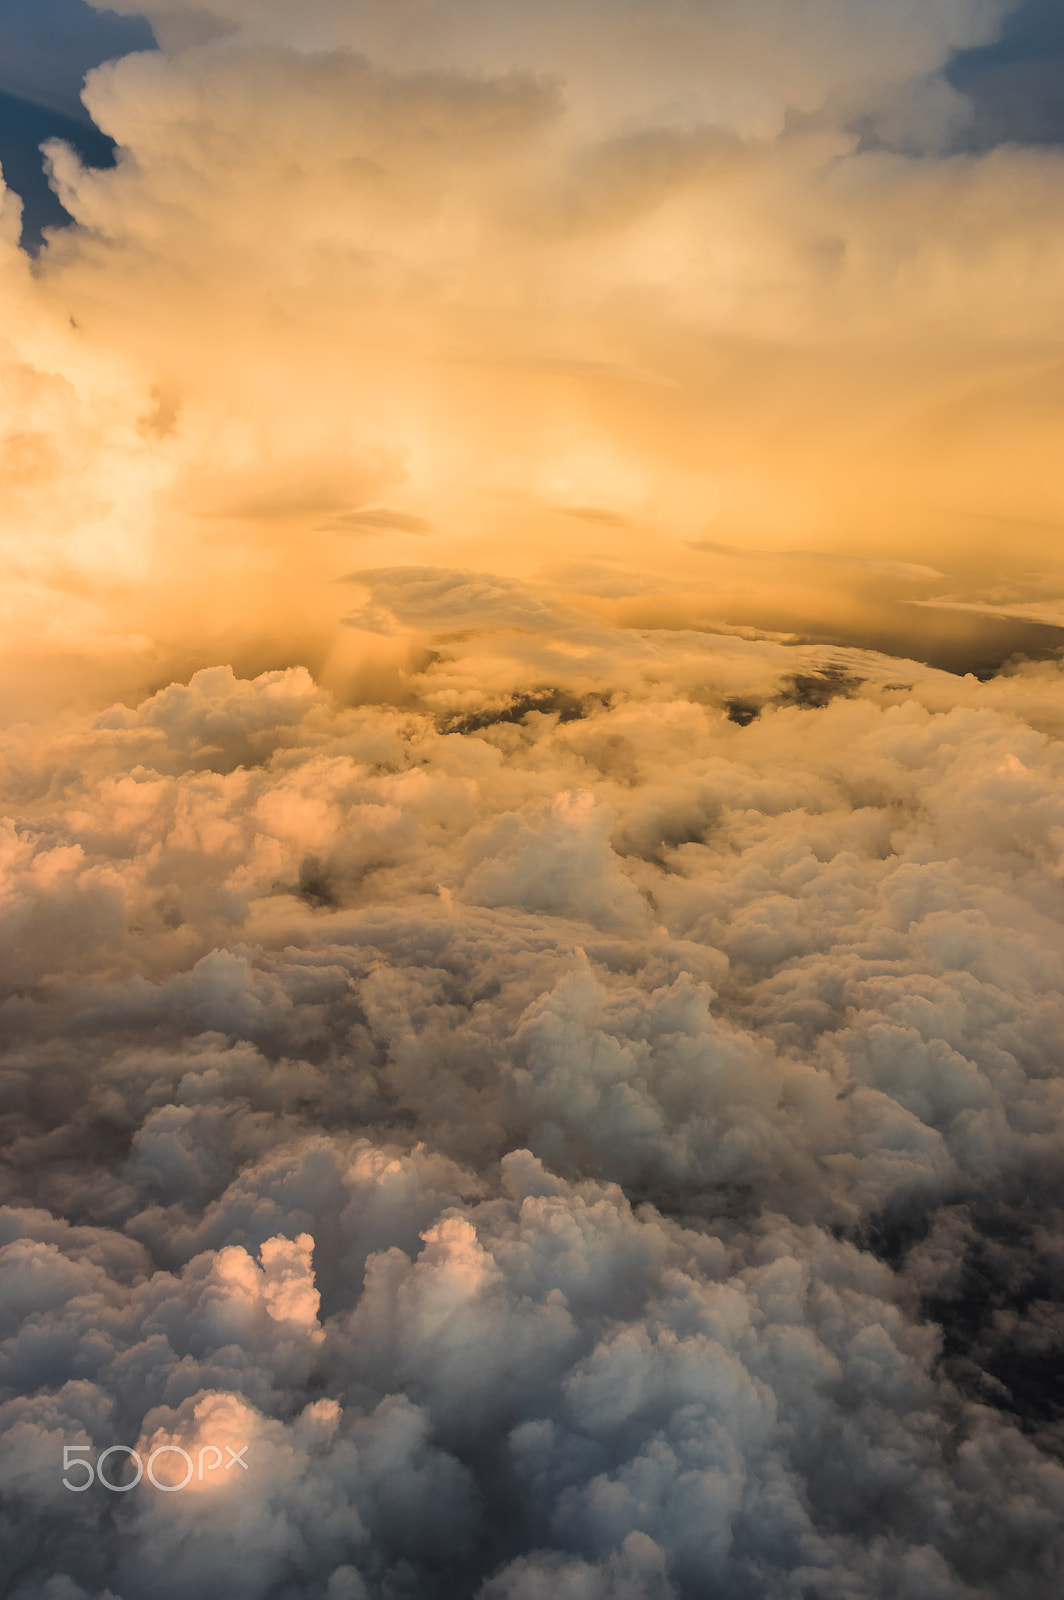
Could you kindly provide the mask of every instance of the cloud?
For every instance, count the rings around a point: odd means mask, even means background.
[[[431,524],[426,519],[387,507],[379,507],[344,513],[331,519],[328,525],[330,531],[360,534],[366,532],[412,534],[426,535],[434,531]]]
[[[983,686],[931,674],[901,697],[874,679],[820,706],[771,702],[749,726],[651,684],[564,720],[535,710],[458,735],[425,711],[338,707],[298,671],[247,681],[208,671],[131,709],[10,736],[4,777],[16,824],[4,924],[20,933],[20,964],[4,1005],[14,1204],[2,1215],[10,1536],[27,1596],[63,1579],[89,1593],[186,1595],[221,1580],[250,1597],[285,1581],[296,1593],[522,1596],[780,1592],[994,1594],[1005,1581],[1046,1596],[1059,1490],[1051,1411],[1013,1385],[1027,1350],[1056,1348],[1055,1256],[1041,1200],[1057,1190],[1060,937],[1046,889],[1060,875],[1059,745],[1033,725],[1045,668]],[[91,1499],[69,1496],[54,1465],[66,1442],[133,1443],[179,1477],[210,1446],[248,1447],[248,1475],[199,1479],[180,1495],[136,1488],[101,1546]],[[974,1273],[985,1310],[965,1311]]]
[[[788,107],[815,112],[831,97],[872,99],[889,88],[931,75],[945,64],[950,51],[991,41],[1007,8],[963,0],[938,0],[930,6],[873,4],[860,11],[824,0],[798,23],[789,7],[763,0],[753,9],[735,4],[672,4],[653,18],[637,0],[615,7],[592,5],[578,11],[549,0],[530,8],[469,0],[443,7],[419,4],[400,16],[378,0],[349,5],[317,0],[295,17],[286,5],[248,0],[216,0],[208,7],[150,1],[137,9],[163,22],[184,12],[204,13],[257,39],[309,50],[357,48],[401,71],[435,68],[496,74],[518,67],[546,74],[563,72],[572,94],[602,120],[694,119],[776,132]],[[599,47],[607,29],[614,47],[608,52]],[[117,9],[133,10],[132,0]]]
[[[906,155],[857,130],[887,113],[917,131],[912,105],[957,48],[992,38],[1002,13],[987,5],[815,7],[801,16],[767,3],[661,9],[439,6],[397,25],[393,7],[162,7],[150,13],[165,46],[93,70],[85,105],[121,151],[113,171],[87,171],[61,142],[48,146],[53,183],[77,225],[53,239],[34,274],[14,247],[2,267],[8,351],[4,492],[10,578],[5,603],[9,713],[129,696],[227,659],[247,675],[301,661],[339,687],[346,671],[354,694],[406,668],[382,646],[344,640],[333,582],[344,570],[337,533],[383,543],[364,565],[392,561],[396,536],[434,531],[433,565],[520,580],[562,563],[616,560],[649,580],[630,608],[643,626],[717,624],[875,647],[980,672],[1054,645],[1055,635],[959,614],[929,621],[900,603],[905,570],[933,568],[953,596],[977,605],[1004,574],[1022,605],[1041,599],[1031,573],[1053,571],[1055,391],[1042,353],[1052,345],[1058,279],[1060,160],[1055,150],[1008,147],[940,157],[934,129]],[[737,550],[819,551],[832,559],[778,579],[691,550],[700,541]],[[1013,518],[1007,550],[986,515]]]
[[[113,170],[88,172],[61,142],[47,149],[55,189],[75,221],[29,265],[10,195],[0,214],[4,690],[0,753],[0,1011],[6,1134],[0,1218],[3,1558],[14,1599],[571,1600],[1050,1598],[1058,1592],[1061,1420],[1048,1386],[1060,1348],[1061,670],[1046,595],[1055,593],[1060,153],[1047,148],[958,149],[965,109],[942,76],[954,51],[992,42],[1005,11],[994,4],[696,4],[395,6],[163,0],[146,10],[162,47],[94,70],[84,104],[119,149]]]

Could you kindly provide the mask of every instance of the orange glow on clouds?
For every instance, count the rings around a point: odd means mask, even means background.
[[[921,616],[913,601],[1012,611],[1039,601],[1046,624],[1064,623],[1058,534],[1064,509],[1056,470],[1063,163],[1057,152],[1004,148],[979,156],[934,154],[958,110],[927,90],[921,154],[862,148],[845,126],[857,107],[888,121],[955,43],[979,37],[990,14],[959,5],[910,16],[905,45],[823,4],[821,59],[725,5],[706,36],[653,27],[659,61],[623,55],[645,37],[635,6],[603,62],[586,52],[598,11],[555,11],[545,35],[477,8],[443,40],[394,31],[385,7],[304,6],[297,33],[288,8],[215,6],[229,30],[199,43],[168,6],[162,54],[132,56],[91,74],[86,103],[121,148],[115,171],[85,172],[61,146],[50,153],[56,184],[79,226],[52,238],[36,271],[15,247],[11,197],[0,278],[6,336],[3,495],[9,579],[4,600],[9,712],[38,696],[127,692],[223,658],[254,670],[302,659],[315,670],[370,672],[383,646],[337,638],[344,597],[334,582],[352,569],[423,564],[491,571],[567,590],[563,569],[581,563],[580,601],[622,628],[738,625],[923,652],[935,630],[978,632],[978,614]],[[654,84],[681,82],[686,48],[704,65],[679,97],[661,99]],[[9,684],[32,661],[32,690]]]
[[[973,110],[944,74],[953,52],[995,39],[1005,0],[141,0],[109,1],[154,23],[161,48],[92,71],[84,104],[119,147],[114,169],[87,171],[58,143],[46,160],[73,223],[26,256],[15,194],[0,191],[0,1078],[7,1094],[0,1216],[0,1565],[11,1557],[13,1600],[635,1600],[816,1596],[1058,1599],[1061,1287],[1064,483],[1060,475],[1064,150],[967,140]],[[103,1484],[134,1445],[159,1482]]]

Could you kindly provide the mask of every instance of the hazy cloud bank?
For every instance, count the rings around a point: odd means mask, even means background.
[[[1,251],[5,683],[1,714],[134,694],[224,660],[248,674],[300,661],[346,692],[334,581],[348,570],[418,561],[526,581],[583,563],[588,606],[636,579],[625,619],[646,627],[752,627],[979,668],[1059,643],[1059,432],[1061,154],[1011,145],[963,154],[950,142],[967,104],[941,76],[954,50],[993,39],[1005,10],[993,4],[739,5],[265,5],[151,8],[162,45],[90,72],[85,106],[119,150],[113,170],[88,171],[61,141],[47,147],[52,182],[77,225],[55,235],[34,267],[18,247],[18,200],[6,194]],[[911,600],[951,603],[928,618]]]

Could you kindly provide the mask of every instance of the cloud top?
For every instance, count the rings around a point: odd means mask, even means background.
[[[443,712],[338,707],[298,670],[243,681],[218,668],[129,709],[7,738],[6,942],[18,952],[3,1004],[13,1163],[2,1255],[9,1323],[2,1348],[15,1592],[185,1596],[224,1581],[236,1592],[517,1596],[843,1593],[1049,1596],[1061,1487],[1055,1414],[1016,1378],[1059,1342],[1055,1248],[1043,1199],[1059,1186],[1060,929],[1053,898],[1061,870],[1060,745],[1040,725],[1060,690],[1044,669],[981,687],[932,673],[904,694],[872,678],[813,706],[775,694],[750,723],[652,686],[558,711],[491,712],[459,734]],[[102,1547],[92,1498],[69,1496],[54,1468],[65,1440],[169,1450],[248,1450],[249,1474],[125,1497]]]

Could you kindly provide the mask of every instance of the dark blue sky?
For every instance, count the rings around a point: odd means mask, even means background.
[[[986,148],[1002,142],[1064,143],[1064,0],[1025,0],[1006,22],[1000,41],[991,46],[959,53],[946,74],[954,86],[971,98],[977,112],[970,142],[972,148]]]
[[[82,0],[0,0],[0,161],[6,182],[24,199],[23,243],[33,251],[41,245],[42,228],[70,221],[45,180],[39,146],[47,138],[60,137],[72,143],[90,165],[108,165],[113,158],[113,143],[94,127],[78,96],[87,70],[103,61],[155,44],[147,21],[96,11]]]
[[[43,228],[69,220],[45,181],[38,145],[48,137],[59,136],[71,142],[91,165],[106,165],[112,158],[112,143],[92,126],[78,96],[85,72],[102,61],[134,50],[153,47],[153,36],[147,21],[94,10],[83,0],[0,0],[0,160],[6,179],[25,203],[23,242],[30,250],[40,247]],[[1064,144],[1064,0],[1024,0],[1006,24],[998,44],[959,53],[947,72],[952,84],[972,99],[976,116],[966,144],[980,150],[1005,141]]]

